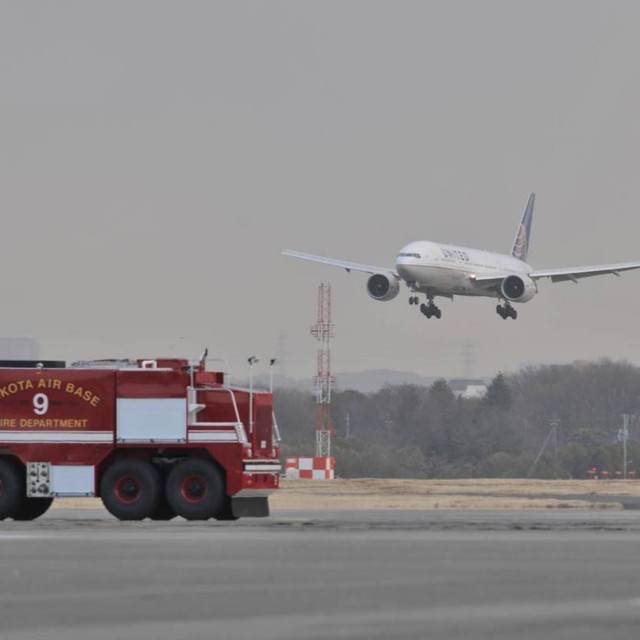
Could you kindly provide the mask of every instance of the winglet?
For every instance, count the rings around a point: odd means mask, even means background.
[[[526,262],[529,247],[529,243],[535,198],[535,194],[531,192],[522,216],[522,219],[518,228],[513,244],[511,254],[512,256]]]

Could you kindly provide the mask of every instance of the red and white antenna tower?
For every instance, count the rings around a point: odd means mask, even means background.
[[[311,335],[315,337],[318,343],[317,356],[317,374],[314,379],[317,406],[316,415],[316,457],[329,457],[331,453],[331,435],[334,430],[331,417],[330,405],[331,401],[331,392],[334,380],[331,374],[331,339],[334,335],[334,325],[331,318],[331,285],[322,283],[318,288],[318,307],[317,322],[311,329]]]

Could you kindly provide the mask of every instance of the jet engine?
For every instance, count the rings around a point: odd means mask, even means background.
[[[504,298],[511,301],[526,302],[532,299],[537,292],[537,287],[535,282],[528,276],[523,276],[512,275],[505,277],[501,284],[501,293]]]
[[[378,301],[390,301],[398,295],[400,288],[399,279],[392,273],[386,273],[377,273],[370,276],[367,282],[367,291],[370,297]]]

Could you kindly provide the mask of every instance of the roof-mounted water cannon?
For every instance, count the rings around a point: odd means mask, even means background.
[[[206,370],[206,362],[208,354],[208,347],[205,347],[204,351],[200,357],[199,364],[201,372]]]
[[[196,359],[192,359],[184,362],[183,370],[187,372],[190,376],[191,384],[192,387],[199,386],[211,386],[224,385],[229,377],[229,369],[227,360],[223,358],[208,358],[208,348],[205,348],[201,355]],[[213,362],[220,362],[224,366],[210,371],[207,366]],[[160,361],[164,363],[169,361]]]

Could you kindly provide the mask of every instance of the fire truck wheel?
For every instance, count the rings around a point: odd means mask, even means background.
[[[226,498],[224,476],[221,470],[210,461],[198,459],[188,459],[174,466],[168,477],[165,490],[168,502],[176,514],[188,520],[206,520],[216,516],[224,507]]]
[[[106,470],[102,477],[100,485],[101,498],[106,509],[119,520],[141,520],[152,515],[158,507],[162,494],[162,487],[160,475],[154,466],[142,460],[130,459],[124,459],[116,462]]]
[[[171,520],[176,517],[176,513],[169,504],[165,497],[163,496],[155,511],[150,515],[150,520],[163,521],[167,521]]]
[[[231,499],[227,496],[223,509],[216,514],[215,519],[221,521],[235,521],[239,518],[235,516],[233,514],[231,503]]]
[[[53,498],[25,498],[21,505],[13,515],[14,520],[19,521],[29,521],[34,520],[43,515],[49,509],[53,502]]]
[[[0,459],[0,521],[8,517],[13,517],[20,507],[25,497],[25,487],[24,474],[11,461],[4,459]]]

